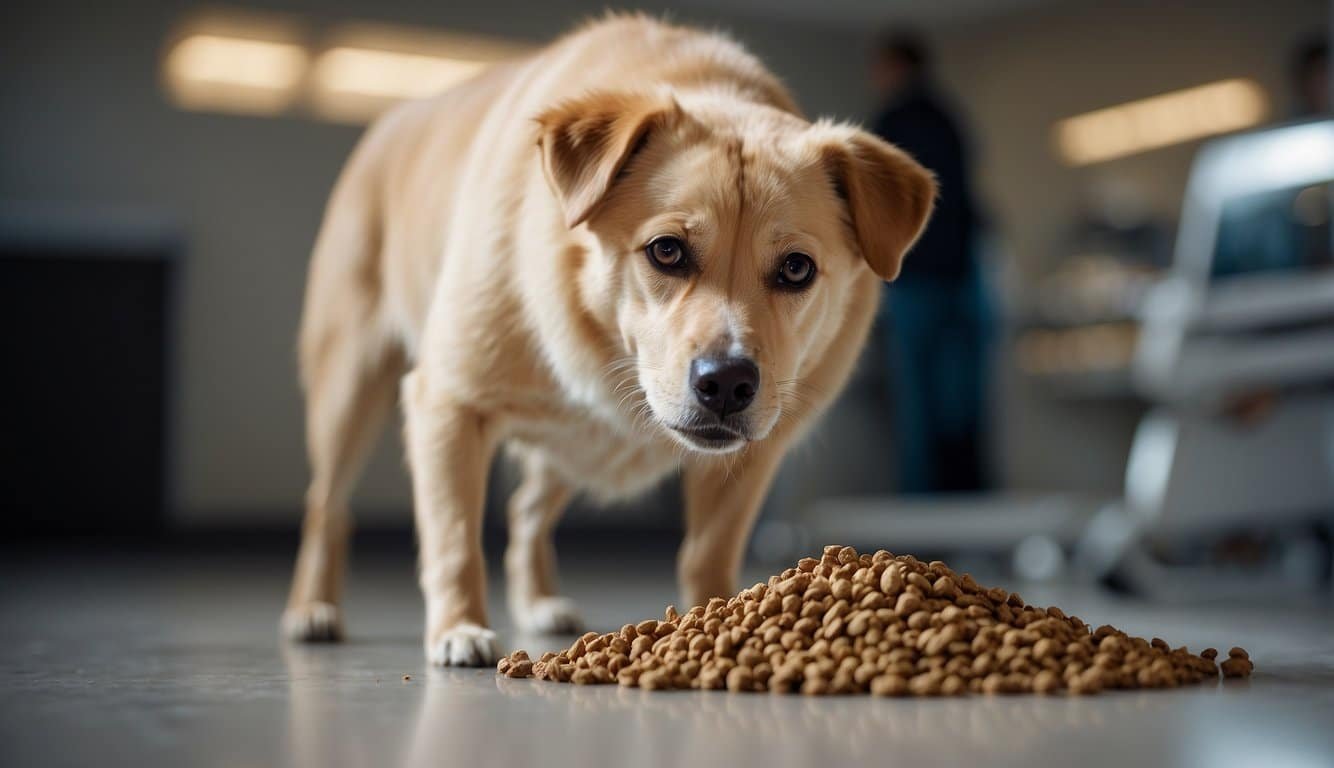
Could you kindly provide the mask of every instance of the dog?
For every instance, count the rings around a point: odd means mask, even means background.
[[[492,665],[502,652],[488,621],[481,533],[487,470],[502,446],[518,463],[523,478],[508,503],[507,596],[514,623],[524,633],[570,633],[582,626],[575,604],[557,592],[552,529],[575,492],[606,500],[630,497],[679,470],[684,487],[685,533],[676,570],[685,605],[732,594],[752,525],[781,459],[844,385],[865,342],[881,292],[928,221],[937,190],[932,175],[905,153],[852,125],[806,119],[782,84],[740,45],[723,36],[636,16],[611,16],[587,25],[523,60],[500,64],[433,98],[397,106],[373,124],[354,151],[333,190],[312,256],[299,340],[311,477],[295,574],[282,627],[296,641],[335,641],[343,632],[340,602],[349,538],[348,498],[366,454],[398,400],[403,411],[426,611],[425,652],[434,665]]]

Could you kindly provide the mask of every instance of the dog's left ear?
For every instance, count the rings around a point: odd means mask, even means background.
[[[635,152],[647,139],[651,131],[664,126],[681,111],[674,99],[667,93],[593,92],[557,105],[536,117],[540,130],[538,144],[547,181],[562,204],[567,225],[573,227],[587,220],[606,195],[618,174]]]
[[[933,175],[902,150],[864,131],[848,125],[819,122],[814,127],[822,160],[837,192],[846,202],[853,230],[864,258],[875,273],[886,281],[894,280],[899,273],[904,256],[923,231],[933,209],[937,186]]]

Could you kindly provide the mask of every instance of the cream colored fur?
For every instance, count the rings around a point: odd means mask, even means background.
[[[436,664],[491,664],[502,650],[488,623],[481,528],[487,470],[502,444],[520,461],[524,480],[509,502],[510,542],[505,558],[511,613],[524,631],[567,632],[579,627],[578,613],[557,591],[551,529],[576,490],[609,500],[640,492],[677,469],[683,469],[686,533],[677,568],[685,604],[733,592],[748,533],[783,454],[844,385],[869,329],[883,279],[891,279],[929,214],[935,188],[929,175],[902,152],[848,125],[806,121],[780,83],[740,46],[722,37],[638,17],[611,17],[577,31],[525,60],[499,66],[430,100],[401,105],[372,126],[350,160],[332,195],[311,264],[300,343],[312,475],[300,553],[283,625],[289,637],[306,640],[336,639],[342,632],[340,604],[349,533],[348,498],[363,459],[397,400],[402,403],[420,549],[420,580],[426,603],[425,652]],[[761,370],[758,391],[739,428],[746,438],[723,448],[706,448],[674,429],[694,408],[687,375],[692,358],[711,353],[748,355]],[[683,240],[698,266],[687,276],[663,275],[644,256],[647,243],[666,234]],[[805,291],[779,290],[773,278],[787,253],[809,253],[819,272]]]

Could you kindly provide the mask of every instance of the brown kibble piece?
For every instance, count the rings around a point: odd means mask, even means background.
[[[811,583],[811,576],[809,573],[801,572],[781,582],[775,587],[775,591],[780,597],[794,596],[804,592]]]
[[[907,616],[915,612],[921,604],[921,599],[916,593],[905,592],[899,596],[896,603],[895,612],[900,616]]]
[[[866,693],[882,696],[950,696],[974,694],[1094,694],[1112,688],[1169,688],[1224,677],[1248,677],[1255,668],[1245,650],[1235,646],[1220,665],[1212,647],[1195,656],[1183,647],[1172,649],[1165,640],[1132,637],[1107,624],[1094,629],[1058,608],[1027,606],[1019,595],[997,587],[989,588],[935,560],[927,564],[907,555],[860,555],[850,547],[830,546],[818,558],[808,558],[729,599],[715,597],[682,613],[669,605],[661,617],[623,626],[617,633],[584,633],[565,651],[544,653],[536,663],[522,650],[498,661],[498,675],[584,685],[616,684],[652,690],[697,688],[812,695]]]
[[[753,672],[749,667],[743,666],[737,666],[730,670],[726,677],[726,686],[729,691],[737,692],[750,690],[753,685]]]
[[[908,685],[907,680],[898,675],[889,674],[891,675],[883,675],[872,680],[871,687],[871,692],[876,695],[883,696],[902,696],[907,694],[908,690]]]
[[[1033,677],[1032,688],[1035,693],[1044,694],[1053,692],[1061,688],[1062,682],[1055,672],[1048,670],[1043,670]]]
[[[880,581],[880,585],[881,591],[885,596],[890,597],[897,595],[902,591],[904,584],[902,568],[895,564],[891,564],[882,574]]]

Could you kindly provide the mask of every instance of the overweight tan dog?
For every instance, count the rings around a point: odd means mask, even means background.
[[[398,397],[402,403],[420,549],[420,581],[426,602],[425,652],[436,665],[490,665],[502,651],[488,624],[481,532],[487,469],[503,444],[521,465],[523,480],[509,502],[510,541],[505,556],[510,611],[524,632],[570,632],[580,626],[576,608],[557,593],[552,528],[574,493],[609,499],[635,494],[681,469],[687,509],[677,572],[686,605],[733,592],[748,535],[783,454],[843,386],[863,345],[881,290],[923,227],[936,191],[931,175],[901,151],[851,126],[805,120],[786,90],[755,58],[729,39],[640,17],[613,17],[585,27],[524,60],[497,66],[431,100],[402,105],[371,128],[349,161],[332,195],[311,263],[300,341],[312,471],[303,536],[283,628],[295,640],[331,640],[341,636],[340,597],[349,536],[348,498],[363,459]]]

